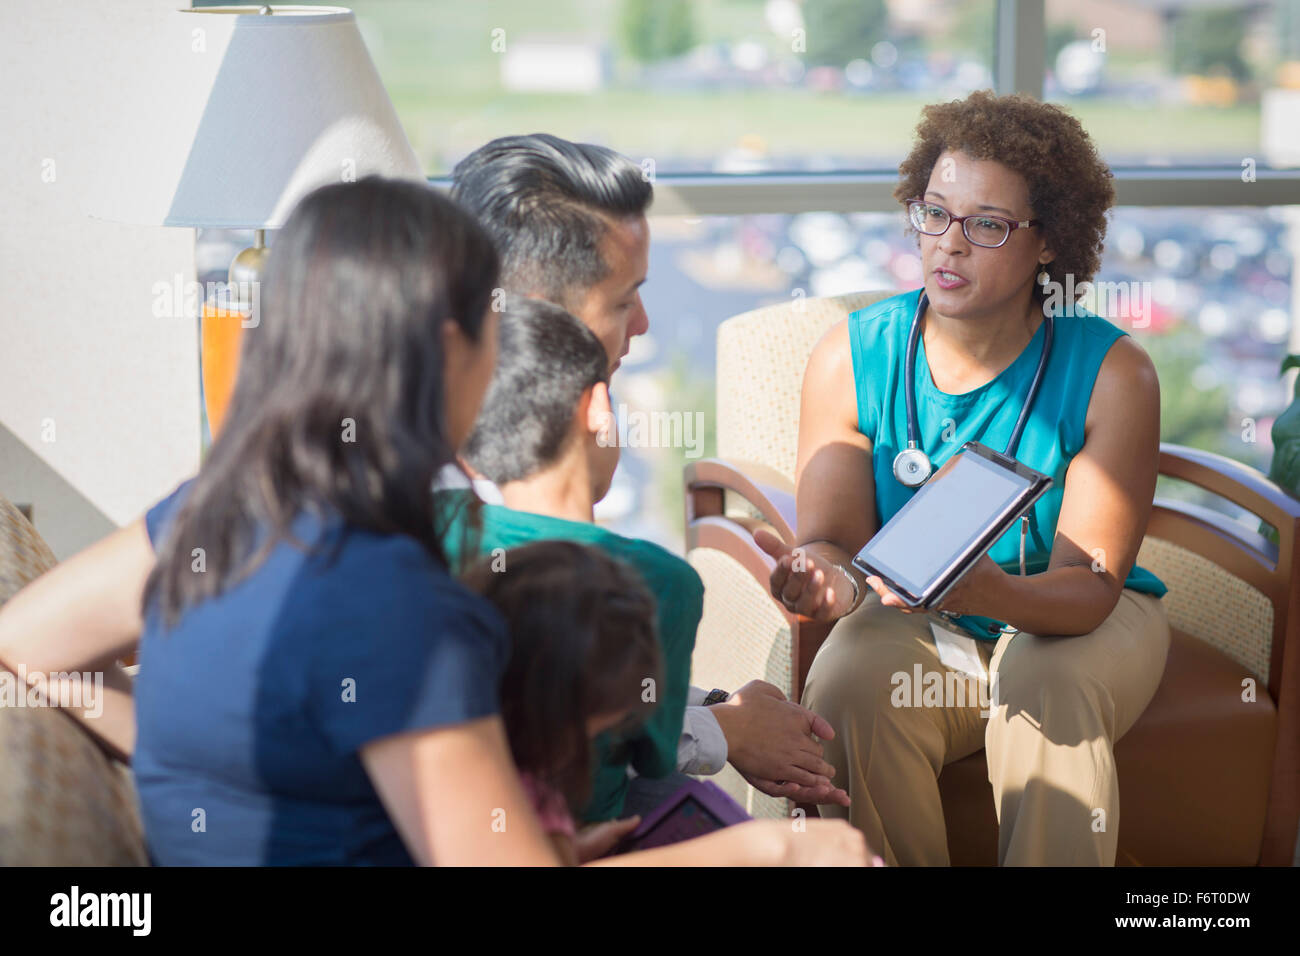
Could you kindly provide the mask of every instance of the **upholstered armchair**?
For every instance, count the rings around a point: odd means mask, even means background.
[[[1216,494],[1256,517],[1255,525],[1243,525],[1202,507],[1156,498],[1137,562],[1165,581],[1172,643],[1161,685],[1141,719],[1115,746],[1122,803],[1118,858],[1120,865],[1289,865],[1295,862],[1300,804],[1300,591],[1296,558],[1300,504],[1254,469],[1207,452],[1165,443],[1160,451],[1160,473]],[[707,585],[693,665],[693,684],[733,688],[753,678],[767,679],[796,700],[814,655],[831,628],[789,614],[767,591],[771,561],[751,540],[754,527],[768,527],[789,543],[798,543],[793,484],[802,375],[812,348],[829,327],[887,292],[795,301],[731,317],[717,331],[717,458],[690,463],[685,470],[687,556]],[[939,779],[953,865],[996,865],[997,821],[983,750],[944,767]],[[728,767],[717,781],[758,817],[791,813],[789,802],[763,796]],[[1276,546],[1256,532],[1259,518],[1278,529]]]
[[[56,708],[7,706],[0,696],[0,865],[115,866],[147,864],[148,860],[130,769],[108,756],[70,715]],[[23,586],[56,564],[54,556],[22,512],[0,495],[0,607]],[[16,682],[16,676],[0,670],[0,680]]]

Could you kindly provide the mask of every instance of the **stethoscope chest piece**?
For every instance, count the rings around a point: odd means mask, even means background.
[[[932,462],[920,446],[920,432],[915,397],[915,367],[921,320],[928,303],[928,297],[923,290],[919,297],[908,338],[904,374],[904,387],[906,404],[907,446],[896,455],[892,469],[897,480],[906,487],[916,488],[926,483],[933,470]],[[1039,361],[1024,404],[1004,453],[1007,458],[1014,458],[1020,438],[1042,383],[1052,344],[1054,323],[1051,314],[1044,312],[1044,339]]]
[[[908,487],[918,487],[924,484],[930,476],[932,471],[932,464],[927,454],[921,449],[914,447],[909,447],[899,452],[896,456],[893,463],[893,472],[898,481]]]

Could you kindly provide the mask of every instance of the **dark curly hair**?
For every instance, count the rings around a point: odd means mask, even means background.
[[[900,181],[893,194],[900,202],[923,196],[937,160],[944,151],[958,150],[978,160],[996,160],[1025,178],[1034,217],[1041,220],[1044,239],[1057,258],[1046,265],[1051,281],[1063,284],[1065,275],[1073,273],[1076,290],[1083,282],[1090,281],[1100,266],[1107,223],[1106,216],[1115,199],[1112,174],[1079,121],[1060,107],[1019,94],[998,96],[987,90],[971,93],[966,99],[924,106],[913,149],[899,167]],[[1035,283],[1034,294],[1043,296],[1043,288]]]

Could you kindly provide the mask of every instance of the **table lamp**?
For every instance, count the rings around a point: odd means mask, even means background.
[[[99,218],[135,224],[255,230],[255,244],[236,255],[228,274],[232,292],[257,288],[268,253],[263,231],[281,227],[300,198],[320,186],[374,174],[424,181],[421,165],[401,126],[350,10],[340,7],[265,5],[197,8],[172,12],[159,46],[142,51],[142,61],[158,71],[157,97],[146,111],[139,102],[127,103],[116,147],[103,161],[104,186],[94,191],[89,212]],[[254,301],[209,301],[203,304],[201,348],[205,406],[212,435],[219,430],[234,383],[242,328],[255,325]]]

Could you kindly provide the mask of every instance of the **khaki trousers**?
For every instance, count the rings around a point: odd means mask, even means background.
[[[985,748],[999,824],[1000,865],[1115,865],[1120,809],[1113,745],[1134,723],[1152,699],[1162,676],[1170,639],[1165,609],[1159,598],[1125,588],[1113,612],[1095,631],[1079,636],[1041,636],[1020,632],[976,644],[989,679],[969,679],[940,662],[930,622],[957,629],[936,613],[909,613],[882,605],[873,591],[856,611],[837,622],[812,663],[801,702],[833,725],[837,736],[823,743],[826,759],[837,769],[833,781],[850,793],[851,807],[822,806],[821,815],[848,818],[890,865],[949,865],[949,856],[937,777],[944,766]]]

